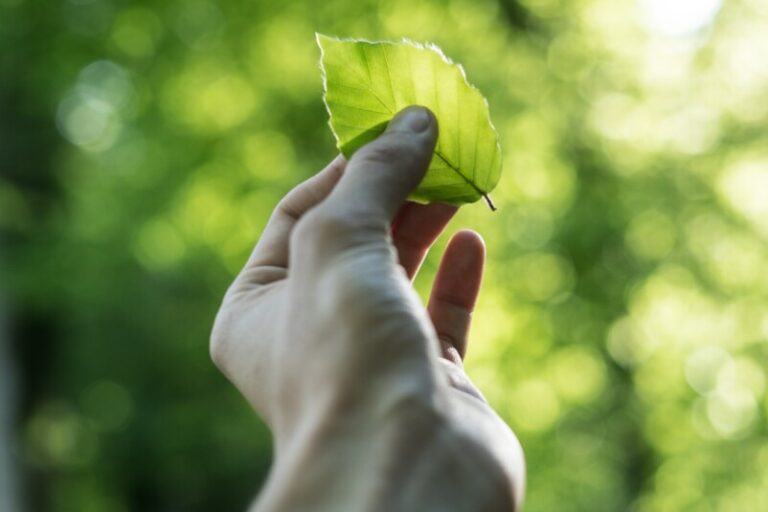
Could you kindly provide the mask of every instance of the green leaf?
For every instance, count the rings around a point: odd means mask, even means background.
[[[501,170],[501,154],[496,131],[490,119],[487,101],[477,89],[468,83],[462,67],[452,62],[435,45],[423,45],[406,41],[398,43],[340,39],[317,34],[317,41],[320,48],[324,87],[324,100],[330,116],[329,124],[336,138],[339,150],[348,158],[358,149],[382,133],[393,116],[408,105],[421,105],[429,108],[439,120],[439,137],[427,174],[410,198],[422,202],[441,202],[459,205],[476,201],[482,197],[495,209],[488,195],[498,182]]]

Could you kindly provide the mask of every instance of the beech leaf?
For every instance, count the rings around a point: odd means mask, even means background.
[[[324,87],[324,101],[330,117],[329,123],[341,152],[348,158],[358,149],[381,134],[396,113],[409,105],[422,105],[434,112],[439,124],[439,137],[428,171],[423,179],[410,198],[420,202],[440,202],[458,205],[485,198],[491,209],[495,209],[488,195],[498,182],[501,170],[501,154],[497,133],[490,119],[488,103],[479,90],[468,83],[463,68],[446,57],[438,47],[410,42],[372,42],[363,40],[343,39],[317,34],[317,41],[321,51],[321,65]]]

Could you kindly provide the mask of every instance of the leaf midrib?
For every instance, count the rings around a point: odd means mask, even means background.
[[[487,193],[481,189],[470,179],[462,173],[458,166],[454,164],[440,151],[436,149],[433,153],[439,158],[453,171],[461,178],[470,186],[481,196],[485,196]],[[378,97],[373,90],[371,90],[376,98],[384,106],[389,110],[389,114],[394,117],[395,112],[383,103]]]
[[[452,170],[460,177],[477,192],[481,196],[485,196],[487,193],[482,190],[472,181],[463,174],[458,167],[451,162],[448,158],[439,151],[436,150],[434,153],[437,156]]]

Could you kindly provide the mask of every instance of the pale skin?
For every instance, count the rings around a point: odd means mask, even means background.
[[[249,260],[228,291],[216,319],[211,339],[211,357],[273,431],[276,459],[269,477],[252,509],[256,511],[516,511],[522,502],[525,472],[522,451],[514,434],[492,409],[464,372],[463,363],[472,312],[480,289],[485,256],[483,239],[473,231],[458,231],[448,243],[426,308],[410,285],[429,249],[457,209],[443,204],[420,205],[405,200],[426,172],[437,137],[437,121],[427,109],[412,106],[398,114],[382,136],[359,150],[349,162],[340,157],[286,195],[276,207]]]

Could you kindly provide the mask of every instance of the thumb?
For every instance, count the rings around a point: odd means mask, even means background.
[[[438,134],[437,122],[433,114],[426,108],[419,106],[411,106],[399,112],[389,123],[385,132],[378,138],[357,151],[348,163],[345,173],[331,195],[326,200],[326,206],[339,214],[360,216],[369,220],[390,222],[406,198],[422,179],[430,163]]]

